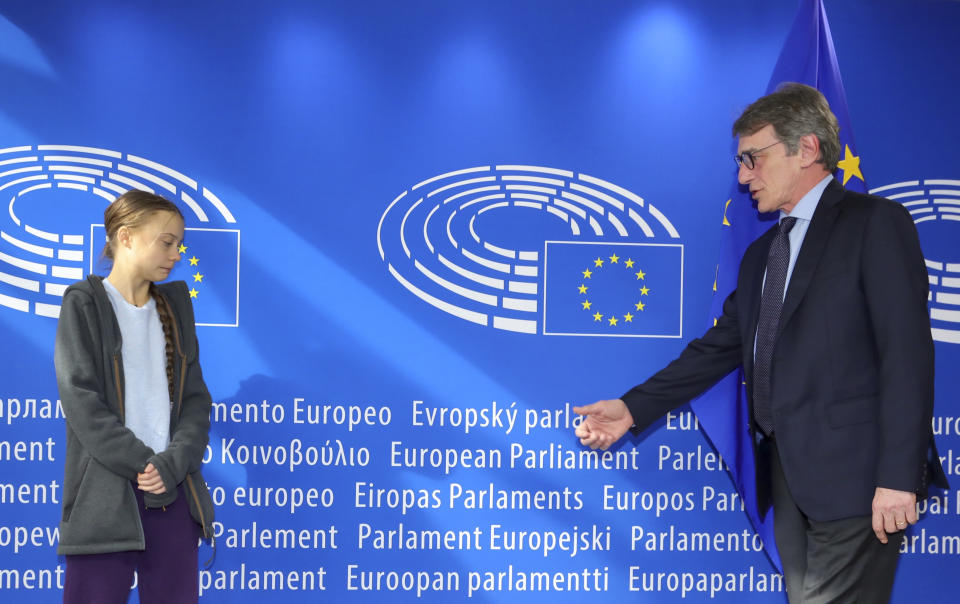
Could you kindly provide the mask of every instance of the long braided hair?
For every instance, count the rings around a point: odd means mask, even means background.
[[[172,213],[183,219],[183,215],[174,203],[158,195],[144,191],[133,189],[121,195],[104,210],[104,223],[107,240],[103,253],[109,260],[114,260],[114,247],[117,233],[120,228],[136,229],[149,220],[155,213],[162,212]],[[172,403],[174,396],[174,370],[173,313],[155,283],[151,282],[149,286],[149,293],[155,301],[165,340],[166,370],[169,397]]]

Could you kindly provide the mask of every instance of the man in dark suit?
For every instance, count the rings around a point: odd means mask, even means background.
[[[728,297],[716,325],[686,347],[679,358],[622,397],[574,409],[584,417],[575,432],[585,446],[606,449],[629,430],[640,431],[668,411],[700,394],[742,364],[750,402],[750,431],[755,447],[759,512],[763,516],[772,503],[776,538],[791,602],[884,602],[890,599],[902,531],[917,520],[916,503],[931,482],[947,487],[932,437],[934,351],[927,311],[928,280],[915,226],[903,206],[878,197],[846,191],[832,176],[840,154],[837,121],[823,96],[809,85],[789,84],[751,104],[734,124],[740,184],[748,186],[760,212],[779,212],[781,221],[749,246],[741,262],[736,290]]]

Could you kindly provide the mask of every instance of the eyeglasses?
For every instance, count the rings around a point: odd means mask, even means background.
[[[755,162],[758,153],[784,141],[777,141],[762,148],[751,151],[746,151],[734,156],[735,161],[738,167],[744,166],[749,170],[753,170],[755,166]]]

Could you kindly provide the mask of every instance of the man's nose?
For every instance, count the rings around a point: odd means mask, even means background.
[[[746,165],[741,163],[739,167],[738,174],[738,182],[741,184],[746,184],[750,182],[753,178],[753,171],[746,167]]]

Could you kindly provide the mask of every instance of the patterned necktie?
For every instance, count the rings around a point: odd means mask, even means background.
[[[770,396],[772,354],[781,314],[786,278],[790,255],[790,245],[788,235],[797,219],[793,217],[782,218],[769,249],[765,281],[762,293],[756,339],[753,385],[754,417],[761,430],[768,436],[773,433],[774,427]]]

